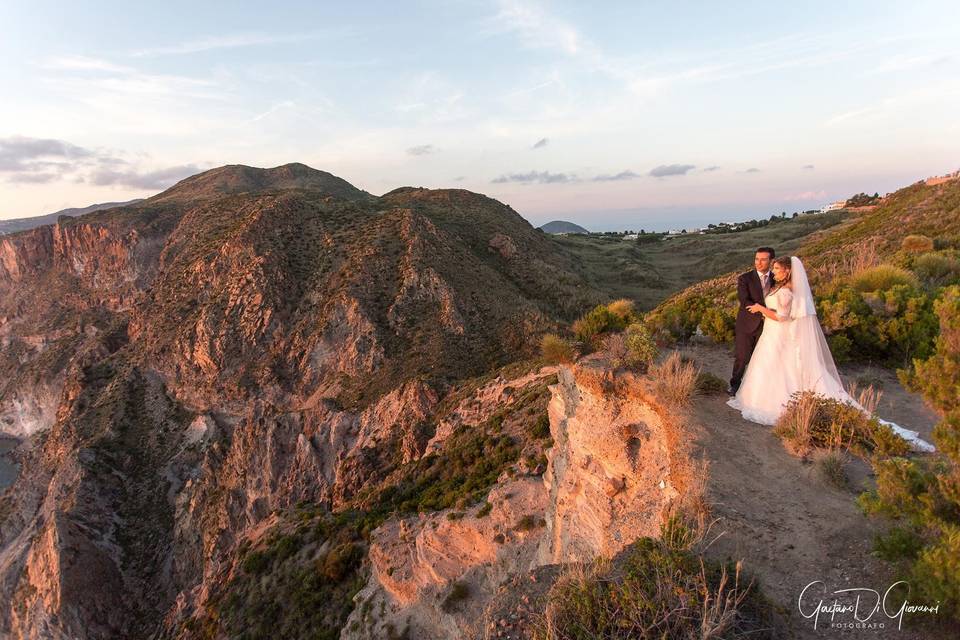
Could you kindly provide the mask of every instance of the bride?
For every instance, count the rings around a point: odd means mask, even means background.
[[[765,305],[755,304],[746,307],[750,312],[764,314],[763,328],[737,393],[727,404],[740,411],[745,419],[765,425],[774,425],[795,392],[812,391],[822,396],[842,401],[864,410],[845,390],[816,315],[816,309],[806,272],[800,259],[794,256],[774,259],[772,267],[775,285],[764,299]],[[893,423],[881,420],[918,449],[924,451],[934,451],[933,446],[919,438],[917,432],[904,429]]]

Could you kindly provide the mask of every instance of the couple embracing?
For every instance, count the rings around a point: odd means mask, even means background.
[[[739,310],[735,327],[735,359],[728,393],[732,396],[727,404],[740,411],[745,419],[765,425],[775,424],[795,392],[811,391],[821,396],[838,400],[863,409],[845,390],[816,314],[816,307],[804,266],[798,257],[775,257],[775,250],[769,247],[761,247],[755,253],[754,270],[741,274],[738,279]],[[892,423],[880,419],[919,450],[930,451],[933,447],[919,438],[917,432],[906,430]]]

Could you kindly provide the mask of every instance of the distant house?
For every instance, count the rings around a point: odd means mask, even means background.
[[[846,203],[846,200],[840,200],[831,203],[825,206],[820,209],[820,213],[825,213],[834,210],[840,209],[844,207]]]
[[[633,233],[631,234],[625,234],[622,236],[624,240],[634,240],[638,238],[640,234]]]

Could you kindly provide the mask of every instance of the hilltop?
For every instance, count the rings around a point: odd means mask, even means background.
[[[141,201],[140,198],[122,202],[114,202],[100,203],[82,207],[68,208],[51,213],[32,217],[0,220],[0,235],[31,229],[43,225],[56,223],[60,216],[78,217],[96,211],[124,206]]]
[[[553,234],[570,233],[589,233],[588,230],[574,223],[566,221],[555,220],[545,223],[538,228],[547,233]]]

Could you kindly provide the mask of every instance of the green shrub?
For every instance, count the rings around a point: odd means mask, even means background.
[[[923,542],[914,530],[902,527],[894,527],[888,533],[875,535],[874,544],[874,554],[888,561],[897,561],[903,559],[915,559],[923,546]]]
[[[513,528],[518,531],[528,531],[536,528],[545,526],[546,524],[545,520],[541,517],[530,514],[526,514],[520,518]]]
[[[549,415],[546,413],[542,413],[537,419],[531,431],[532,436],[537,439],[542,439],[550,436],[550,430]]]
[[[929,456],[913,459],[898,457],[873,460],[873,467],[876,478],[876,489],[861,494],[858,501],[866,513],[886,516],[897,520],[904,530],[896,539],[880,541],[878,552],[889,556],[899,554],[915,558],[910,570],[910,583],[920,598],[940,602],[947,614],[960,621],[960,286],[951,286],[934,305],[941,329],[933,355],[924,360],[914,359],[912,371],[898,371],[902,381],[912,390],[922,392],[924,397],[943,417],[933,430],[933,440],[938,452]]]
[[[845,449],[866,458],[872,453],[883,455],[903,454],[909,451],[909,445],[886,425],[852,405],[808,391],[794,393],[774,427],[774,433],[782,438],[790,450],[795,454],[805,456],[817,449]]]
[[[626,324],[625,318],[614,313],[606,305],[598,305],[582,317],[575,321],[572,328],[576,340],[594,348],[598,346],[594,338],[605,332],[622,330]]]
[[[704,311],[700,321],[699,326],[705,335],[711,338],[718,343],[732,343],[734,339],[734,333],[736,317],[735,312],[729,307],[710,307]]]
[[[740,563],[719,563],[654,538],[641,537],[624,551],[621,567],[602,557],[583,565],[572,565],[558,578],[549,591],[544,615],[533,636],[541,640],[586,640],[600,638],[612,640],[678,638],[778,638],[772,606],[743,574]]]
[[[576,359],[576,352],[572,343],[554,334],[545,334],[541,340],[541,354],[544,360],[549,364],[570,363]]]
[[[933,288],[960,283],[960,261],[951,253],[941,252],[939,253],[926,253],[916,258],[913,263],[913,269],[919,279],[927,286]]]
[[[643,323],[635,322],[627,326],[625,332],[625,341],[627,352],[627,364],[645,371],[655,361],[659,354],[657,347],[647,327]]]
[[[913,288],[919,288],[919,282],[916,276],[910,272],[897,266],[886,264],[881,264],[863,271],[852,278],[851,283],[854,289],[861,292],[885,291],[891,289],[896,285],[903,285]]]
[[[882,289],[864,293],[848,285],[838,283],[826,289],[818,302],[818,314],[835,359],[840,362],[851,359],[880,361],[902,366],[915,357],[927,357],[932,351],[937,330],[937,322],[930,295],[919,288],[902,284],[893,284],[890,289]]]

